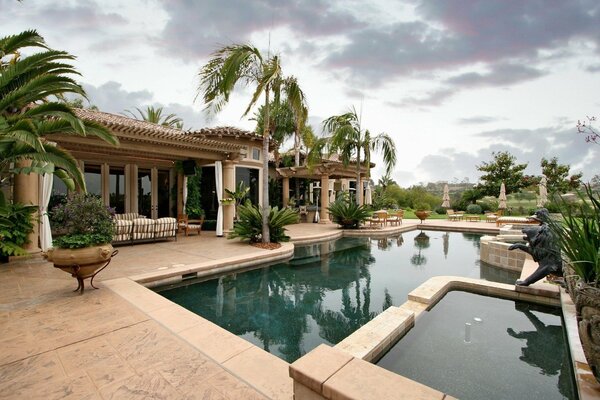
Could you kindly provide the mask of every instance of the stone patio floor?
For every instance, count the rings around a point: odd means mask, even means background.
[[[75,280],[38,256],[14,261],[0,266],[0,399],[238,399],[293,398],[292,381],[288,376],[288,364],[207,321],[195,316],[135,283],[128,277],[161,272],[186,265],[210,262],[229,257],[254,259],[269,252],[238,241],[215,237],[213,232],[202,232],[201,236],[180,236],[174,241],[118,247],[119,253],[94,282],[101,290],[87,288],[83,296],[71,291],[77,286]],[[339,236],[341,232],[335,224],[305,224],[290,225],[287,233],[298,243]],[[424,228],[489,231],[496,232],[495,224],[480,222],[453,222],[442,220],[426,220]],[[383,235],[414,228],[418,220],[405,220],[402,226],[360,231],[364,235]]]

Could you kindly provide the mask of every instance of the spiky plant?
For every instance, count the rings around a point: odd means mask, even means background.
[[[261,209],[254,205],[248,200],[245,204],[239,206],[238,211],[238,221],[234,223],[234,228],[228,237],[229,239],[236,238],[240,238],[254,243],[262,241],[262,223],[263,219]],[[298,214],[293,210],[286,208],[280,209],[276,207],[269,207],[268,224],[271,236],[271,242],[276,243],[289,241],[290,237],[285,234],[285,226],[291,224],[298,222]]]

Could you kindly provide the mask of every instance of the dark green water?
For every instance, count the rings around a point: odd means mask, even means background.
[[[371,240],[367,238],[346,238],[298,248],[292,260],[240,273],[229,274],[209,281],[172,288],[158,288],[158,292],[165,297],[291,363],[322,343],[335,345],[391,305],[402,305],[407,299],[408,293],[433,276],[448,275],[471,277],[512,283],[519,277],[489,266],[479,266],[479,234],[428,232],[411,232],[381,240]]]
[[[572,372],[559,309],[472,294],[464,292],[450,292],[430,311],[418,318],[415,325],[377,364],[382,367],[439,390],[461,400],[480,399],[576,399]],[[466,329],[465,323],[470,323],[470,340],[466,343]]]

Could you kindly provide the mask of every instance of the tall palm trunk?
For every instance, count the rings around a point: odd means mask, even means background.
[[[298,167],[300,166],[300,133],[298,127],[296,127],[294,142],[295,162],[295,166]],[[296,178],[298,177],[294,178],[295,182],[295,198],[298,202],[300,197],[299,178]]]
[[[360,148],[357,153],[357,172],[356,170],[357,175],[356,188],[356,203],[357,205],[361,205],[362,195],[362,190],[360,178],[361,171],[360,158]]]
[[[263,148],[262,155],[263,159],[262,194],[263,203],[262,206],[262,243],[270,243],[269,218],[269,207],[268,170],[269,140],[269,124],[265,122],[263,130]],[[269,97],[270,85],[266,85],[265,92],[265,121],[270,121]]]

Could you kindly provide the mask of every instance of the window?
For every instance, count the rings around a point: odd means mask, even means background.
[[[244,182],[246,187],[250,188],[247,196],[254,205],[258,205],[259,195],[259,170],[254,168],[237,167],[235,173],[236,171],[236,188],[239,182]]]
[[[87,165],[86,163],[84,170],[84,176],[86,185],[87,193],[96,195],[100,197],[102,196],[102,188],[101,165]]]
[[[260,160],[261,150],[259,148],[253,147],[252,150],[252,159],[255,160]]]
[[[125,176],[123,167],[112,167],[112,165],[109,169],[109,206],[115,208],[116,213],[125,213]]]

